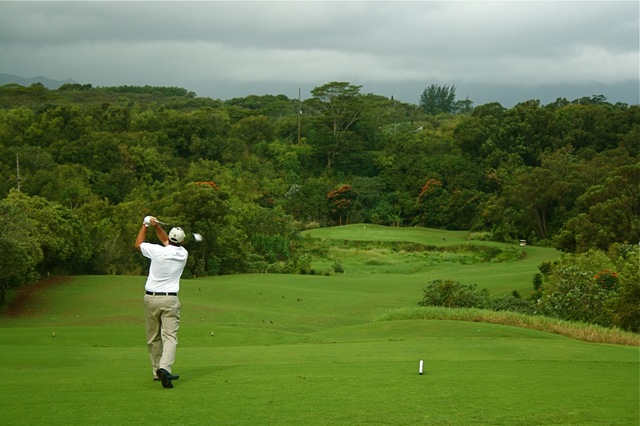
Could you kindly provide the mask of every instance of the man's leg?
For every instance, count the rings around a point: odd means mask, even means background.
[[[178,340],[177,334],[178,332],[180,320],[180,302],[177,296],[162,297],[166,304],[161,314],[162,330],[162,355],[159,361],[159,367],[171,373],[175,357]]]
[[[163,344],[161,336],[161,323],[160,318],[161,312],[158,305],[156,296],[145,295],[145,314],[146,336],[149,354],[154,378],[156,377],[156,371],[158,370],[163,350]]]

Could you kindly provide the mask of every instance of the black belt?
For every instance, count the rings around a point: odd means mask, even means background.
[[[147,291],[145,292],[147,295],[158,296],[176,296],[179,294],[175,292],[155,292]]]

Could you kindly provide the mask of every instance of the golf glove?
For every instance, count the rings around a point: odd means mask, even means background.
[[[146,216],[143,221],[144,224],[147,228],[152,225],[152,224],[151,220],[154,219],[153,216]]]

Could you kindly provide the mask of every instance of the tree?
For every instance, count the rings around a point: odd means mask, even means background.
[[[38,267],[43,274],[52,271],[74,272],[70,266],[74,264],[81,268],[82,263],[88,259],[90,255],[88,240],[82,226],[77,218],[71,214],[70,210],[55,203],[51,203],[43,197],[35,196],[30,197],[16,190],[12,190],[4,202],[14,207],[25,217],[30,219],[37,229],[34,235],[43,253],[43,258]]]
[[[472,103],[474,102],[467,98],[464,100],[459,100],[455,102],[454,110],[459,113],[465,113],[463,114],[471,113],[473,110]]]
[[[0,233],[3,237],[1,245],[4,254],[0,266],[0,299],[2,299],[7,288],[32,282],[40,276],[52,271],[67,273],[82,272],[91,254],[86,233],[77,218],[71,214],[69,210],[38,196],[31,197],[15,189],[10,191],[7,197],[0,202]]]
[[[171,195],[169,205],[161,212],[169,223],[180,223],[186,230],[197,231],[203,235],[204,241],[197,246],[193,248],[187,267],[193,274],[200,275],[205,274],[214,275],[220,273],[233,273],[242,271],[242,267],[246,262],[246,257],[250,251],[246,234],[235,226],[230,197],[228,193],[219,189],[216,183],[208,181],[200,181],[186,184],[181,190],[177,191]]]
[[[51,168],[38,171],[28,182],[30,188],[38,187],[36,193],[50,201],[55,201],[70,209],[74,209],[85,203],[86,203],[97,197],[92,193],[90,181],[92,174],[88,168],[80,164],[70,164],[58,165]]]
[[[326,195],[330,190],[331,187],[325,180],[317,178],[309,178],[302,184],[292,184],[284,195],[282,203],[286,213],[291,215],[304,224],[314,223],[323,224],[330,224],[330,207],[327,201]]]
[[[611,314],[613,324],[623,329],[631,331],[636,333],[640,332],[640,289],[640,248],[637,244],[629,245],[614,244],[609,251],[609,256],[615,258],[619,272],[617,282],[616,297],[612,299],[606,307]]]
[[[143,217],[149,214],[157,215],[157,212],[147,200],[139,200],[114,204],[106,200],[97,200],[84,204],[74,211],[84,224],[83,229],[91,238],[91,256],[86,263],[86,273],[97,274],[142,274],[148,266],[144,257],[132,255],[132,247]],[[154,233],[150,233],[151,238],[155,237]]]
[[[552,112],[540,106],[540,102],[535,99],[518,104],[506,112],[500,127],[499,136],[496,141],[498,148],[508,153],[514,153],[520,156],[525,164],[533,166],[538,165],[539,156],[545,149],[553,147],[553,143],[557,138],[558,132],[555,118]]]
[[[338,221],[339,225],[343,225],[343,217],[345,225],[349,223],[349,213],[353,210],[354,202],[357,198],[357,194],[350,185],[342,185],[338,188],[327,193],[327,198],[331,206],[331,211],[338,216]]]
[[[443,113],[455,113],[456,111],[455,93],[456,89],[454,85],[450,86],[432,84],[424,90],[420,98],[419,106],[428,114],[435,115]]]
[[[592,248],[607,250],[612,243],[629,243],[640,234],[640,188],[638,184],[640,180],[640,164],[636,164],[613,169],[601,184],[590,186],[583,195],[577,198],[576,205],[577,214],[567,220],[558,238],[557,243],[562,250],[569,251],[584,252]]]
[[[603,251],[593,250],[586,253],[576,255],[570,254],[563,255],[560,260],[553,262],[549,268],[541,269],[544,276],[544,284],[542,288],[542,296],[536,302],[535,313],[567,320],[599,324],[605,326],[612,326],[612,318],[605,308],[612,302],[616,295],[616,290],[603,286],[599,282],[599,276],[605,271],[615,271],[613,262]]]
[[[38,277],[36,270],[37,265],[41,262],[44,256],[40,245],[35,235],[36,231],[36,226],[30,218],[24,215],[22,209],[4,200],[0,204],[0,243],[0,248],[4,254],[0,258],[0,303],[5,302],[6,292],[11,288],[35,281]]]
[[[20,108],[7,109],[0,109],[0,141],[11,141],[11,144],[15,146],[19,146],[23,145],[25,132],[33,123],[35,119],[35,113],[27,108],[19,107]]]
[[[250,147],[260,142],[267,142],[272,140],[274,135],[273,121],[269,119],[269,117],[262,115],[258,115],[241,119],[232,126],[230,135],[242,141]]]
[[[380,177],[354,177],[352,184],[352,188],[358,195],[356,205],[356,209],[360,212],[360,216],[363,217],[365,222],[381,223],[383,218],[386,218],[392,211],[387,203],[383,202],[385,194],[388,191],[386,182]]]
[[[556,224],[555,216],[567,200],[570,190],[569,184],[550,169],[539,167],[527,167],[519,170],[510,182],[506,182],[503,201],[517,211],[517,224],[519,228],[519,236],[526,238],[534,234],[541,240],[547,239],[554,230],[552,225]]]
[[[448,218],[449,194],[447,190],[443,188],[443,184],[439,179],[430,178],[424,184],[417,198],[416,204],[420,215],[420,223],[426,226],[437,227],[441,227],[446,225]]]
[[[332,82],[316,88],[311,91],[314,98],[320,102],[321,117],[319,123],[322,129],[328,133],[329,140],[322,143],[318,140],[320,150],[326,155],[326,168],[331,169],[336,156],[349,148],[348,144],[354,142],[352,131],[353,126],[358,120],[363,112],[364,102],[359,92],[361,87],[344,82]]]

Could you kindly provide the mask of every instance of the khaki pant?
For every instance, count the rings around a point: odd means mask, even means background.
[[[162,296],[144,295],[145,313],[146,335],[149,354],[152,366],[153,374],[155,378],[157,370],[161,367],[171,373],[175,357],[178,340],[177,335],[180,319],[180,302],[177,296]]]

